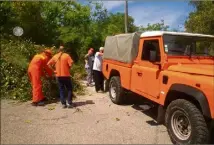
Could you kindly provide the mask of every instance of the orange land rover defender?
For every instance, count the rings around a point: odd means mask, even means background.
[[[164,121],[165,124],[172,142],[176,144],[193,144],[208,143],[211,137],[210,124],[212,124],[214,119],[214,56],[214,36],[198,34],[174,32],[154,31],[149,32],[125,34],[107,37],[105,43],[105,49],[103,63],[103,73],[108,83],[109,93],[112,102],[116,104],[121,104],[124,99],[124,91],[130,91],[136,93],[155,102],[159,105],[158,114],[158,121],[160,122]]]

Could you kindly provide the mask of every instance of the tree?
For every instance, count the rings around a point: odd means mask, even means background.
[[[187,32],[201,33],[214,35],[214,2],[212,1],[191,1],[190,4],[194,6],[196,10],[195,11],[190,13],[189,16],[189,17],[185,23],[185,25]],[[213,55],[213,50],[214,44],[211,40],[211,43],[199,43],[198,45],[199,47],[197,48],[201,48],[203,50],[204,48],[208,48],[208,52],[212,55]],[[199,49],[198,51],[200,51]]]
[[[45,30],[45,22],[41,15],[42,11],[42,5],[45,3],[37,1],[29,2],[29,1],[27,2],[11,2],[12,8],[13,6],[13,11],[15,12],[16,16],[17,25],[21,26],[24,30],[23,38],[31,39],[31,40],[39,44],[45,44],[49,43],[47,41],[49,36],[46,36]]]
[[[0,2],[0,27],[1,35],[2,33],[11,34],[12,36],[12,31],[14,26],[16,26],[17,22],[15,18],[16,18],[16,16],[15,12],[14,12],[12,7],[11,2],[7,2],[9,1],[5,2]]]
[[[162,21],[160,23],[152,24],[149,23],[147,26],[148,27],[141,26],[139,27],[139,31],[156,31],[160,30],[167,31],[169,27],[169,26],[164,24],[164,20],[160,20]]]
[[[208,34],[214,34],[214,2],[212,1],[192,1],[190,4],[194,6],[196,10],[195,11],[190,13],[188,18],[186,22],[185,21],[185,25],[187,32],[203,33]]]
[[[108,25],[106,29],[106,33],[109,35],[119,34],[120,33],[124,33],[125,28],[124,21],[124,13],[119,13],[113,14],[111,12],[108,18]],[[134,25],[134,21],[133,17],[129,16],[128,17],[128,32],[131,33],[136,31],[137,29],[138,28]]]
[[[110,13],[104,8],[102,3],[98,2],[91,2],[87,5],[82,5],[74,1],[50,2],[51,1],[41,2],[25,2],[20,1],[16,2],[2,2],[0,7],[1,12],[0,16],[4,19],[1,22],[1,30],[5,33],[12,34],[12,30],[15,26],[19,26],[23,28],[24,32],[22,39],[29,39],[39,45],[43,44],[47,46],[56,45],[58,46],[59,43],[63,43],[66,47],[68,52],[72,55],[75,61],[82,60],[81,57],[86,53],[88,48],[91,47],[95,48],[95,50],[104,45],[105,39],[108,35],[113,35],[117,34],[124,33],[124,13],[115,13],[117,14]],[[130,15],[127,20],[129,20],[128,27],[129,32],[133,32],[137,31],[137,27],[134,24],[134,20]]]
[[[91,8],[92,6],[93,11],[91,15],[92,20],[91,21],[90,29],[92,41],[92,47],[95,47],[95,49],[99,47],[104,45],[105,40],[107,36],[112,35],[123,33],[124,33],[125,28],[124,23],[124,13],[115,13],[117,14],[110,13],[103,7],[103,3],[95,2],[96,3],[91,3]],[[134,20],[130,15],[128,18],[128,28],[129,32],[133,32],[137,31],[137,27],[134,24]]]

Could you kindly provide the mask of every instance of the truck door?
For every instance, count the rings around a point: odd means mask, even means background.
[[[136,82],[132,82],[132,85],[135,92],[140,94],[146,97],[153,97],[158,98],[159,96],[159,89],[160,85],[159,80],[160,69],[158,65],[153,62],[150,61],[150,60],[151,55],[149,54],[155,52],[156,54],[156,58],[155,62],[159,62],[161,61],[160,48],[160,38],[159,37],[155,38],[145,38],[141,44],[141,45],[139,46],[143,48],[139,50],[141,54],[139,54],[138,59],[135,63],[132,70],[132,80]]]

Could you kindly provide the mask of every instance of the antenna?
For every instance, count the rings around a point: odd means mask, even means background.
[[[124,12],[125,16],[125,33],[128,33],[128,0],[125,0],[125,14]]]

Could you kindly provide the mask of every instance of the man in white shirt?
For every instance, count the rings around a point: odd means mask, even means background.
[[[100,47],[99,52],[96,52],[93,66],[94,79],[95,83],[95,88],[96,92],[100,91],[100,90],[104,92],[104,77],[102,71],[102,65],[103,57],[104,47]]]

